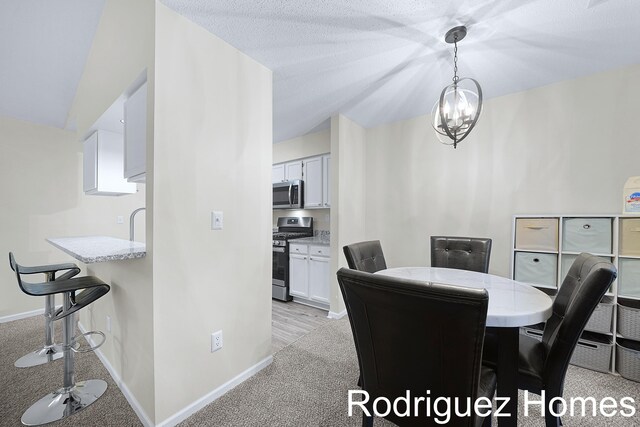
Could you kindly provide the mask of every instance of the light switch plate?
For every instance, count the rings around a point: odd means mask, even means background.
[[[223,228],[223,212],[221,211],[213,211],[211,217],[211,229],[214,230],[222,230]]]

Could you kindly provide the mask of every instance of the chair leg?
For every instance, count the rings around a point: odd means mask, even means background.
[[[74,336],[75,328],[74,313],[62,318],[63,324],[63,344],[64,364],[63,387],[45,396],[32,405],[23,415],[21,420],[24,425],[39,425],[53,422],[70,416],[92,404],[106,391],[107,383],[102,380],[89,380],[75,383]],[[64,293],[63,308],[65,312],[72,307],[70,292]]]
[[[45,323],[45,340],[43,348],[30,353],[18,359],[13,365],[20,368],[38,366],[58,359],[63,358],[62,347],[54,343],[54,324],[53,320],[55,309],[55,295],[47,295],[45,298],[45,309],[44,313]],[[46,279],[49,281],[55,280],[51,272]]]
[[[547,409],[545,412],[545,426],[548,427],[558,427],[562,425],[560,418],[555,416],[551,414],[550,408],[547,407]],[[555,404],[554,407],[554,412],[556,412],[557,408]]]

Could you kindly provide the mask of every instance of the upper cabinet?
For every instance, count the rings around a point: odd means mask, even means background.
[[[124,177],[131,182],[145,182],[146,174],[146,150],[147,128],[147,84],[146,82],[129,96],[124,103]]]
[[[331,158],[330,153],[326,155],[322,156],[323,162],[323,207],[328,208],[331,206],[330,201],[330,164]]]
[[[98,130],[91,134],[83,143],[83,191],[89,195],[116,195],[131,194],[137,191],[136,184],[127,182],[123,175],[124,142],[121,134],[104,130]]]
[[[316,208],[323,207],[323,174],[322,157],[315,157],[304,160],[304,208]]]
[[[272,183],[276,183],[293,180],[299,180],[303,179],[303,164],[302,160],[301,160],[273,165],[272,170]]]

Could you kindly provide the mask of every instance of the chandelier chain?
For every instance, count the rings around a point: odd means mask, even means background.
[[[457,63],[458,58],[457,57],[457,50],[458,52],[457,43],[457,35],[454,40],[454,71],[453,82],[456,83],[458,82],[459,78],[457,75],[458,68]]]

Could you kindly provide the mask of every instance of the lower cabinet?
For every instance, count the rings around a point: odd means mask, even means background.
[[[330,259],[328,246],[296,244],[291,243],[290,246],[289,266],[290,270],[289,275],[290,294],[297,301],[316,306],[325,309],[329,309],[329,263]]]

